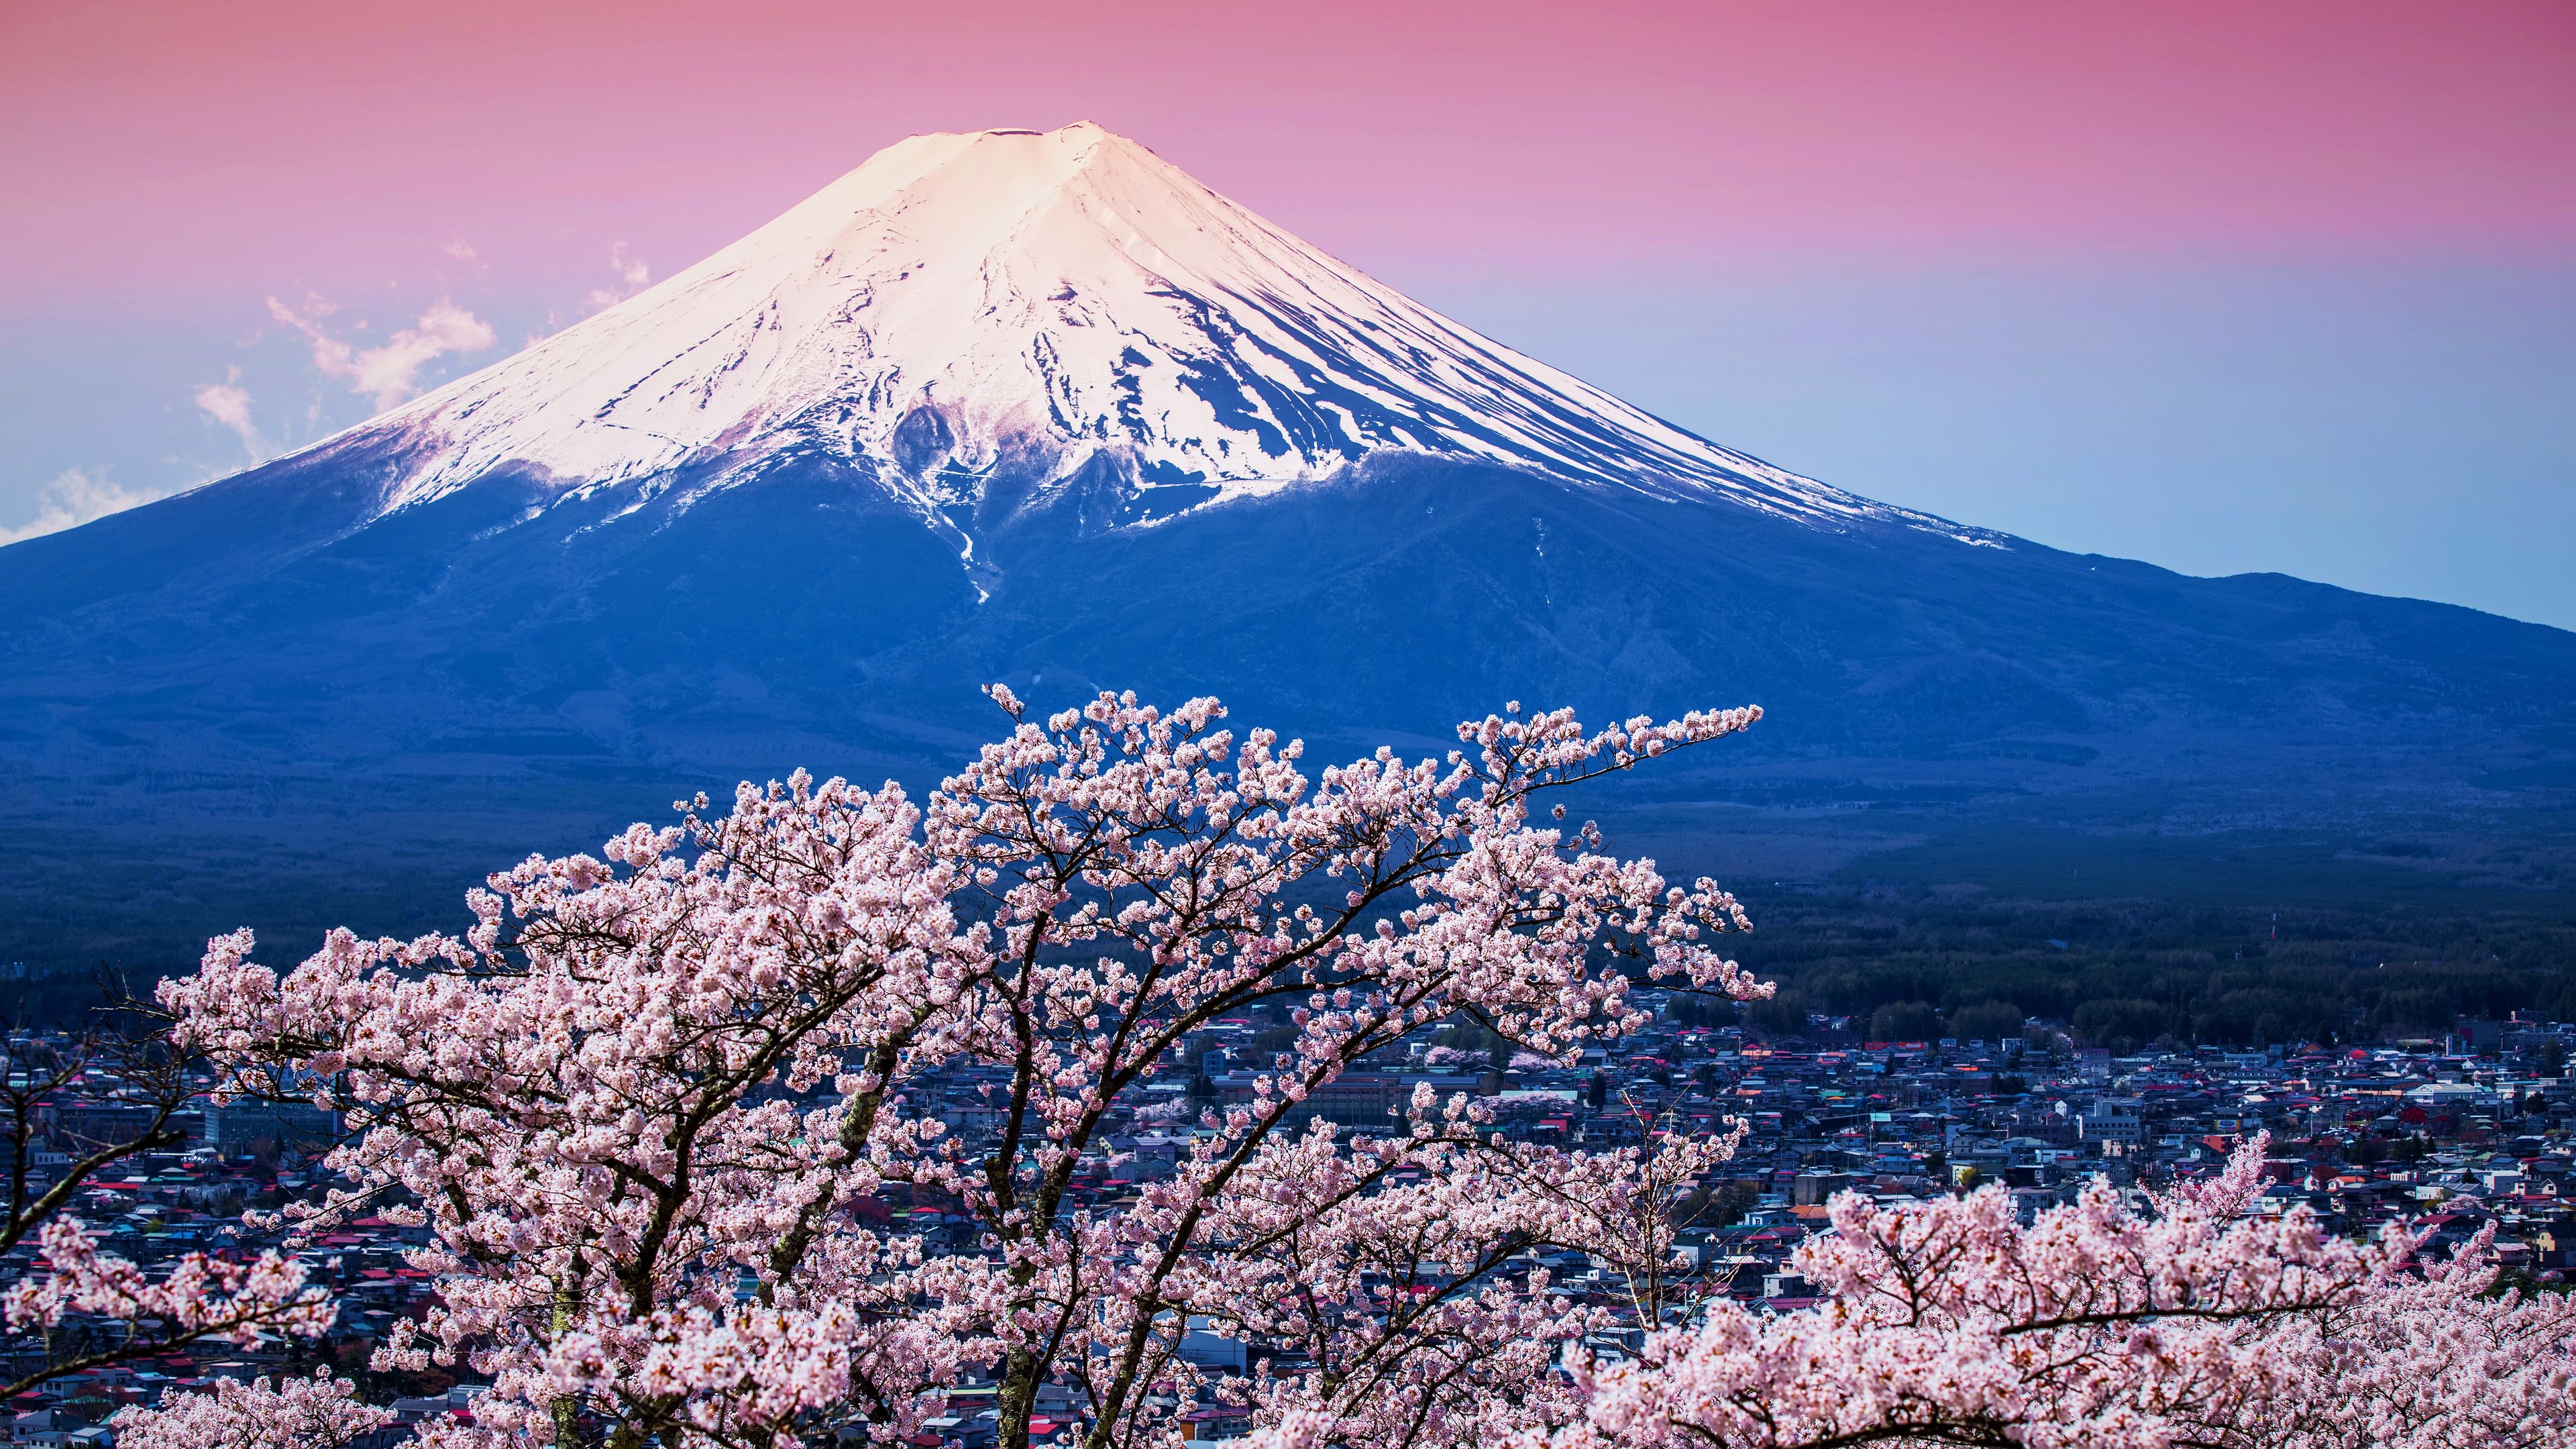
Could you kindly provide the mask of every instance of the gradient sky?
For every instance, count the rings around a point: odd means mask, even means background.
[[[0,535],[192,483],[363,417],[386,392],[385,370],[317,355],[318,334],[420,386],[455,375],[736,237],[906,133],[1093,119],[1145,142],[1217,189],[1439,308],[1715,438],[1858,491],[2040,539],[2210,573],[2265,568],[2576,626],[2576,5],[2534,3],[1974,3],[1085,5],[660,4],[17,3],[0,23]]]

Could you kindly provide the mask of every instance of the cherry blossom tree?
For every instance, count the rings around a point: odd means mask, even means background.
[[[1564,1408],[1548,1358],[1582,1319],[1505,1264],[1533,1244],[1604,1248],[1603,1225],[1633,1219],[1635,1155],[1532,1152],[1486,1131],[1466,1101],[1421,1102],[1347,1143],[1318,1114],[1319,1096],[1360,1061],[1435,1023],[1461,1019],[1552,1059],[1637,1027],[1632,978],[1745,997],[1761,991],[1709,941],[1746,923],[1732,897],[1602,853],[1599,831],[1538,818],[1542,796],[1750,726],[1751,708],[1586,731],[1567,713],[1505,713],[1467,724],[1445,760],[1378,755],[1307,776],[1300,746],[1259,729],[1236,737],[1213,699],[1165,712],[1118,695],[1037,722],[997,687],[1012,732],[926,799],[805,778],[738,791],[729,814],[628,830],[598,856],[532,859],[473,895],[470,932],[395,942],[339,933],[283,977],[253,963],[246,932],[213,942],[198,975],[163,988],[179,1041],[221,1063],[228,1091],[313,1099],[348,1114],[355,1135],[331,1160],[348,1187],[296,1213],[308,1232],[362,1211],[422,1215],[435,1232],[418,1263],[446,1276],[440,1306],[382,1362],[468,1364],[493,1380],[475,1431],[495,1438],[791,1443],[846,1418],[886,1441],[913,1432],[967,1367],[998,1364],[1001,1444],[1026,1445],[1042,1384],[1068,1385],[1092,1449],[1166,1442],[1193,1375],[1178,1349],[1194,1320],[1314,1344],[1313,1369],[1259,1386],[1264,1408],[1365,1402],[1423,1442],[1455,1443]],[[1122,1203],[1079,1194],[1146,1086],[1220,1016],[1279,1009],[1294,1035],[1241,1100],[1208,1113],[1175,1176]],[[893,1191],[957,1204],[981,1225],[977,1251],[936,1253],[918,1236],[869,1228],[862,1205]],[[915,1087],[943,1067],[980,1075],[999,1129],[971,1146],[952,1135]],[[1381,1278],[1400,1263],[1410,1276],[1394,1313]]]
[[[437,1306],[379,1351],[380,1368],[450,1365],[491,1379],[470,1423],[434,1427],[437,1449],[556,1443],[784,1448],[855,1435],[884,1445],[919,1434],[969,1374],[994,1373],[998,1445],[1027,1449],[1042,1407],[1070,1402],[1082,1449],[1171,1449],[1204,1390],[1250,1416],[1263,1449],[1833,1449],[1870,1443],[2125,1449],[2568,1444],[2566,1304],[2494,1295],[2475,1255],[2422,1266],[2402,1231],[2365,1244],[2328,1237],[2307,1210],[2251,1218],[2259,1140],[2212,1180],[2141,1200],[2099,1182],[2026,1224],[2001,1190],[1893,1206],[1846,1194],[1792,1262],[1827,1299],[1814,1310],[1769,1315],[1695,1292],[1676,1264],[1675,1212],[1741,1139],[1648,1123],[1639,1144],[1584,1152],[1511,1141],[1471,1096],[1431,1088],[1355,1124],[1351,1075],[1446,1023],[1550,1063],[1638,1028],[1637,982],[1747,999],[1768,993],[1715,947],[1746,918],[1714,882],[1671,883],[1546,796],[1750,726],[1749,708],[1587,731],[1563,711],[1471,720],[1445,758],[1406,761],[1388,751],[1308,775],[1299,744],[1228,728],[1212,699],[1166,712],[1117,695],[1038,721],[996,687],[1011,731],[926,798],[799,775],[616,837],[599,856],[534,857],[473,893],[464,935],[368,940],[342,930],[283,976],[255,963],[247,932],[213,941],[197,976],[163,987],[175,1045],[216,1063],[224,1091],[317,1101],[353,1125],[330,1161],[345,1185],[288,1213],[309,1234],[366,1211],[431,1227],[414,1263],[442,1276]],[[1171,1091],[1216,1026],[1276,1018],[1275,1052],[1213,1102]],[[1172,1128],[1199,1111],[1170,1175],[1108,1190],[1124,1130]],[[1627,1289],[1614,1309],[1558,1292],[1534,1250],[1580,1251]],[[1265,1345],[1268,1363],[1211,1385],[1187,1353],[1192,1332]],[[943,1208],[975,1225],[963,1235],[887,1225],[886,1204]],[[1609,1326],[1644,1331],[1634,1359],[1596,1365],[1581,1345]],[[236,1393],[237,1423],[289,1418]]]
[[[2258,1136],[2215,1179],[2135,1204],[2102,1180],[2024,1226],[2001,1188],[1888,1210],[1849,1192],[1831,1202],[1832,1233],[1807,1240],[1791,1260],[1830,1300],[1819,1308],[1769,1316],[1719,1300],[1695,1324],[1650,1335],[1636,1360],[1600,1367],[1577,1358],[1572,1423],[1524,1428],[1514,1441],[1526,1449],[1806,1449],[1879,1443],[2071,1449],[2075,1446],[2231,1446],[2235,1449],[2359,1449],[2359,1445],[2534,1446],[2576,1443],[2576,1415],[2567,1393],[2576,1364],[2576,1309],[2565,1298],[2486,1297],[2494,1270],[2478,1266],[2483,1243],[2437,1266],[2415,1263],[2413,1238],[2396,1227],[2369,1244],[2329,1237],[2304,1206],[2272,1219],[2242,1216],[2259,1180],[2265,1142]],[[1309,1412],[1285,1418],[1265,1435],[1264,1449],[1382,1442],[1369,1428]]]

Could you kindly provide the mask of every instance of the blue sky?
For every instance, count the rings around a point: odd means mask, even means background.
[[[1489,331],[1726,443],[1855,491],[2076,550],[2137,558],[2198,575],[2274,570],[2363,590],[2451,602],[2576,629],[2576,264],[2345,262],[1994,271],[1794,262],[1726,277],[1637,278],[1584,288],[1446,289],[1426,278],[1420,293]]]

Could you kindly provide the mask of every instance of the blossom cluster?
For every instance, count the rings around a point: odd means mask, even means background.
[[[2217,1178],[2132,1204],[2102,1181],[2024,1226],[1999,1188],[1889,1211],[1847,1192],[1830,1204],[1834,1232],[1809,1240],[1793,1261],[1830,1298],[1819,1308],[1765,1316],[1722,1301],[1691,1325],[1651,1334],[1635,1362],[1577,1366],[1578,1421],[1518,1436],[1527,1449],[1775,1449],[1878,1441],[2138,1449],[2201,1444],[2246,1449],[2360,1449],[2360,1445],[2534,1449],[2576,1443],[2576,1301],[2495,1296],[2481,1241],[2442,1263],[2418,1262],[2415,1241],[2401,1229],[2364,1243],[2328,1237],[2304,1206],[2272,1218],[2248,1215],[2266,1144],[2258,1135]],[[1312,1419],[1296,1427],[1307,1440],[1334,1437]]]
[[[271,1331],[314,1338],[328,1329],[337,1313],[327,1289],[308,1285],[302,1262],[271,1250],[243,1263],[201,1252],[187,1253],[156,1275],[123,1258],[101,1252],[96,1236],[80,1220],[59,1216],[38,1229],[39,1270],[0,1290],[0,1320],[11,1333],[56,1329],[75,1313],[118,1325],[127,1339],[140,1335],[157,1349],[208,1339],[250,1347]],[[56,1374],[123,1357],[123,1342],[114,1342],[89,1354],[49,1365]]]
[[[339,1449],[393,1421],[394,1415],[357,1399],[354,1386],[323,1371],[312,1377],[288,1377],[274,1386],[264,1377],[248,1383],[218,1378],[207,1393],[175,1393],[156,1408],[121,1410],[111,1423],[119,1449]]]

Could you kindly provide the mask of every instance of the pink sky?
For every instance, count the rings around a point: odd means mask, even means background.
[[[1094,119],[1145,142],[1224,192],[1365,266],[1447,259],[1493,275],[1811,251],[1946,258],[2121,253],[2563,255],[2576,237],[2576,6],[2564,2],[2089,3],[1411,4],[724,4],[332,3],[17,3],[0,15],[1,311],[186,302],[429,279],[454,241],[533,294],[597,276],[612,241],[670,271],[736,236],[905,133]]]

